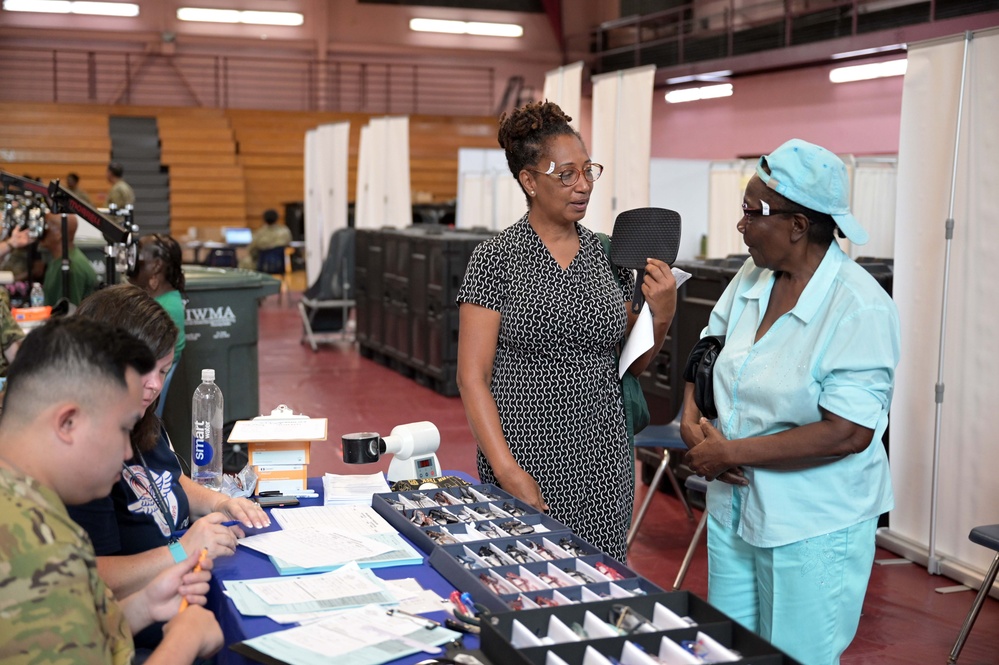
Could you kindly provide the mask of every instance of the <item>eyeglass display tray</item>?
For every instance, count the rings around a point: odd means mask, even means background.
[[[583,664],[587,648],[592,648],[607,658],[620,661],[627,641],[638,645],[645,653],[655,656],[659,653],[664,637],[674,643],[673,650],[682,642],[696,640],[700,632],[721,647],[735,651],[732,662],[744,665],[801,665],[754,633],[742,627],[705,601],[686,591],[652,593],[625,599],[617,599],[547,608],[500,613],[484,618],[481,627],[481,650],[491,662],[507,665],[544,665],[557,661],[548,658],[550,653],[569,665]],[[585,639],[541,646],[514,647],[514,622],[537,636],[547,635],[553,616],[565,626],[584,625],[587,611],[601,620],[609,620],[614,605],[625,605],[644,617],[652,619],[657,602],[679,617],[689,618],[694,626],[621,636]],[[696,662],[691,659],[673,662]]]
[[[494,612],[503,612],[541,602],[537,598],[551,599],[558,592],[570,602],[585,602],[605,595],[628,597],[633,595],[662,592],[661,588],[642,578],[622,564],[571,533],[565,534],[542,534],[440,546],[430,552],[429,563],[455,587],[471,594],[475,602]],[[550,551],[566,556],[552,560],[544,560],[531,553],[527,543],[543,545]],[[526,562],[517,561],[506,553],[509,546],[527,554]],[[601,565],[611,570],[623,579],[615,581],[598,570]],[[579,552],[582,556],[571,555],[558,545],[564,541]],[[545,581],[545,575],[554,577],[566,586],[556,587]],[[487,548],[491,561],[479,556],[479,548]],[[525,590],[526,583],[532,585],[535,590]]]
[[[563,537],[571,533],[569,528],[493,485],[486,484],[461,488],[447,488],[419,491],[410,491],[373,494],[371,506],[399,532],[425,553],[429,553],[438,545],[442,543],[430,534],[448,534],[457,542],[484,542],[488,539],[518,535],[552,534],[556,537]],[[428,525],[417,525],[413,520],[418,511],[432,519],[429,510],[442,511],[455,518],[466,509],[470,512],[482,511],[487,514],[476,513],[472,520],[451,523]],[[444,494],[460,503],[446,504],[435,503],[435,508],[424,507],[399,509],[393,502],[414,505],[413,500],[419,494],[432,500],[439,494]],[[501,525],[512,521],[525,526],[518,530],[530,529],[531,533],[516,534],[505,531]],[[467,490],[477,501],[466,503],[462,500],[462,489]],[[510,509],[521,514],[512,516]]]

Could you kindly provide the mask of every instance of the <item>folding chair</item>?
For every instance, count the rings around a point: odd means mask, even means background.
[[[663,459],[657,469],[638,513],[627,535],[626,542],[626,548],[630,546],[643,520],[664,473],[669,480],[689,519],[693,521],[693,514],[670,466],[670,451],[686,451],[687,447],[680,437],[680,413],[676,417],[671,423],[664,425],[652,425],[635,435],[633,444],[636,448],[640,447],[663,448]]]
[[[983,580],[982,584],[969,612],[961,628],[956,642],[947,660],[948,664],[956,663],[984,602],[999,572],[999,553],[997,553]],[[999,524],[974,527],[969,535],[969,539],[975,543],[999,552]]]
[[[697,548],[698,544],[707,522],[708,512],[706,506],[696,528],[682,562],[673,586],[673,590],[679,590],[685,577]],[[685,486],[690,491],[702,493],[706,495],[707,489],[707,481],[702,476],[694,475],[686,477]]]
[[[347,340],[349,336],[349,313],[356,305],[353,295],[354,240],[354,229],[346,228],[334,232],[331,237],[328,251],[320,276],[303,294],[298,305],[303,324],[303,340],[307,339],[314,352],[318,350],[316,332],[324,332],[317,329],[319,323],[331,326],[330,332],[339,332],[341,340]],[[327,315],[335,315],[339,309],[339,321],[324,321]]]

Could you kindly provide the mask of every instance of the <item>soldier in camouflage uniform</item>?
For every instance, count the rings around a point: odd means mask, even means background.
[[[12,315],[10,305],[10,297],[6,289],[0,288],[0,377],[6,376],[10,361],[16,353],[17,349],[25,334]]]
[[[81,503],[107,494],[130,450],[129,432],[142,413],[142,377],[155,369],[155,360],[149,348],[126,332],[74,316],[48,322],[26,338],[10,368],[4,415],[0,422],[0,590],[0,663],[129,663],[133,655],[132,633],[155,621],[168,621],[161,649],[174,663],[209,657],[222,646],[222,634],[213,616],[202,607],[208,588],[210,560],[203,562],[204,571],[194,572],[197,556],[166,569],[147,586],[118,603],[97,574],[94,550],[85,532],[69,518],[65,504]],[[182,597],[192,605],[179,613]]]
[[[289,228],[284,224],[279,222],[279,216],[276,210],[268,209],[263,216],[265,224],[261,227],[254,231],[252,239],[247,248],[248,254],[240,259],[239,264],[240,269],[256,270],[260,251],[280,247],[288,246],[292,240],[292,234]]]

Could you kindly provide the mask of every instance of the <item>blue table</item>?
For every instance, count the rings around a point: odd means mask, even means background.
[[[244,580],[277,576],[278,572],[265,554],[239,546],[234,556],[216,559],[208,599],[207,608],[215,614],[223,631],[225,646],[216,658],[219,664],[247,664],[253,662],[228,649],[230,645],[271,632],[287,629],[294,626],[280,624],[266,617],[244,617],[236,609],[232,602],[223,593],[222,581],[227,580]],[[428,559],[424,557],[423,564],[416,566],[402,566],[373,569],[374,574],[384,580],[416,578],[423,588],[432,590],[445,599],[456,589],[429,565]],[[320,499],[301,499],[301,506],[322,506],[322,478],[310,478],[308,482],[309,487],[316,490]],[[408,657],[392,661],[393,665],[412,665],[431,657],[425,653],[419,653]],[[478,648],[478,636],[465,635],[465,644],[470,648]],[[451,615],[443,610],[426,615],[442,622]],[[458,476],[470,482],[476,482],[474,478],[460,472],[444,471],[446,475]],[[275,521],[270,527],[253,533],[279,529]]]

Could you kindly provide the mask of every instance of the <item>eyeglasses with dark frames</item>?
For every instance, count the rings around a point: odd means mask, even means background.
[[[582,171],[574,167],[569,167],[557,173],[551,172],[544,172],[532,169],[527,170],[538,174],[547,175],[558,178],[563,186],[569,187],[575,185],[578,181],[581,173],[587,182],[593,183],[600,178],[604,169],[602,165],[595,163],[591,163],[583,167]],[[554,168],[554,163],[551,167]]]
[[[772,216],[784,214],[795,214],[790,211],[776,210],[770,208],[768,204],[761,200],[762,208],[751,208],[745,203],[742,204],[741,216],[740,219],[745,219],[750,222],[761,216]]]

